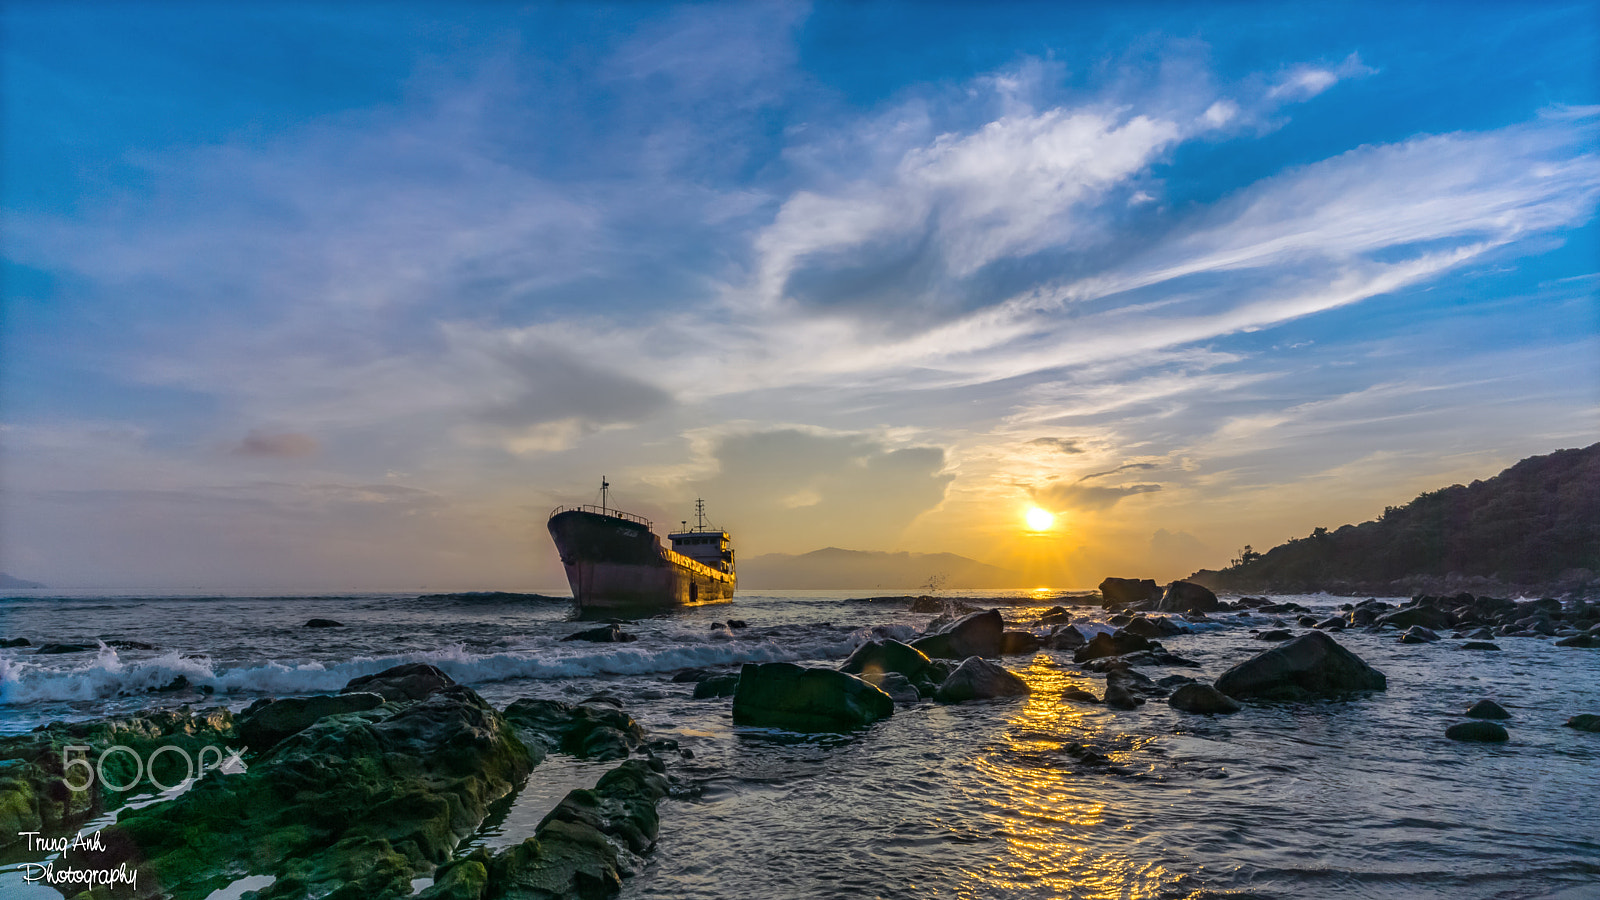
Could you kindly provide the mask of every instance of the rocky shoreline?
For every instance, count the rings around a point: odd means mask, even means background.
[[[246,876],[271,876],[272,884],[244,897],[265,900],[317,897],[548,898],[613,896],[652,852],[660,825],[656,807],[664,797],[694,792],[680,761],[693,755],[670,741],[652,740],[615,699],[600,694],[576,704],[524,697],[497,708],[432,665],[408,664],[350,681],[339,693],[261,700],[240,711],[188,708],[48,727],[0,740],[0,841],[29,832],[60,837],[115,809],[117,797],[102,788],[75,791],[63,748],[123,746],[130,753],[104,757],[104,775],[116,784],[135,779],[134,762],[167,745],[198,755],[205,746],[241,747],[240,766],[214,766],[184,793],[122,813],[91,848],[70,849],[54,863],[59,868],[133,871],[138,881],[62,893],[71,898],[202,898]],[[1104,685],[1098,692],[1073,687],[1061,699],[1129,714],[1154,701],[1191,716],[1227,716],[1249,705],[1355,699],[1388,689],[1388,678],[1338,642],[1342,630],[1393,634],[1397,643],[1425,645],[1449,639],[1464,652],[1495,652],[1494,637],[1540,638],[1577,653],[1600,645],[1600,605],[1581,601],[1515,601],[1470,595],[1420,596],[1403,605],[1368,599],[1321,617],[1294,603],[1252,596],[1224,602],[1199,585],[1108,578],[1098,595],[1009,622],[1001,611],[930,598],[882,598],[873,602],[915,604],[939,614],[918,636],[901,641],[880,632],[835,665],[758,663],[683,671],[671,677],[704,703],[727,703],[738,726],[804,733],[852,731],[886,718],[972,702],[1013,702],[1031,689],[1012,669],[1041,650],[1052,650]],[[522,790],[549,752],[618,763],[592,786],[568,793],[521,842],[498,850],[461,848],[495,806]],[[1199,666],[1164,645],[1206,622],[1237,614],[1268,617],[1253,635],[1267,645],[1208,682],[1190,675]],[[1494,743],[1515,738],[1513,714],[1485,700],[1441,730],[1451,740]],[[1071,759],[1091,772],[1116,770],[1096,749],[1073,744]],[[1585,733],[1600,729],[1596,711],[1573,709],[1566,726]],[[181,779],[165,766],[157,772],[165,784]]]

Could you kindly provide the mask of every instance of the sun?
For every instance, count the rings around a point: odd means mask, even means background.
[[[1049,530],[1054,523],[1055,517],[1052,513],[1038,507],[1032,507],[1026,512],[1025,517],[1029,529],[1036,532],[1043,532]]]

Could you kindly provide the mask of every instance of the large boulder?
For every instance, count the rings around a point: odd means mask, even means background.
[[[1080,663],[1093,659],[1116,656],[1147,650],[1159,646],[1148,639],[1134,634],[1119,631],[1111,634],[1103,633],[1097,634],[1074,653],[1074,661]]]
[[[375,674],[351,679],[340,693],[370,692],[378,694],[388,701],[415,701],[424,699],[456,683],[441,670],[431,665],[420,663],[399,665]]]
[[[1023,696],[1030,693],[1030,688],[1023,679],[996,664],[976,656],[966,658],[944,681],[935,692],[935,700],[946,703],[957,703],[969,701]]]
[[[1429,629],[1448,629],[1453,623],[1453,617],[1448,611],[1425,605],[1413,605],[1383,614],[1375,618],[1372,623],[1377,626],[1392,625],[1402,630],[1417,626]]]
[[[1162,612],[1187,613],[1206,613],[1221,610],[1223,606],[1214,593],[1203,586],[1185,581],[1173,581],[1167,588],[1156,609]]]
[[[1230,668],[1218,678],[1215,685],[1219,691],[1237,699],[1298,700],[1386,689],[1386,677],[1323,632],[1311,631],[1259,654]]]
[[[1109,607],[1118,606],[1127,606],[1161,600],[1162,590],[1153,579],[1132,579],[1109,577],[1100,582],[1099,588],[1104,604]]]
[[[914,647],[893,639],[885,639],[880,641],[870,641],[861,645],[840,665],[839,670],[852,675],[895,672],[914,679],[929,669],[931,662],[928,656]]]
[[[1168,699],[1169,705],[1180,711],[1203,714],[1226,714],[1239,711],[1243,707],[1235,700],[1222,693],[1212,686],[1199,683],[1188,683],[1177,687]]]
[[[1043,642],[1039,637],[1029,632],[1021,631],[1004,631],[1002,638],[1002,656],[1024,655],[1034,653],[1042,648]]]
[[[865,725],[893,714],[894,701],[887,693],[853,675],[829,669],[806,668],[790,663],[744,664],[733,699],[732,714],[736,724],[775,727],[804,732],[845,730]]]
[[[1004,623],[998,608],[970,614],[956,621],[939,633],[914,640],[910,645],[931,658],[962,660],[970,656],[1001,657],[1004,646]]]
[[[368,692],[353,692],[344,694],[258,701],[245,709],[235,720],[239,736],[253,752],[261,752],[275,745],[284,739],[303,730],[324,717],[374,709],[386,702],[382,696]]]

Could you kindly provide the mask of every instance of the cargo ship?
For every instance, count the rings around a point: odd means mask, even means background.
[[[671,547],[664,547],[649,520],[608,506],[609,484],[603,479],[599,506],[556,507],[546,523],[565,570],[575,603],[580,611],[688,607],[731,600],[737,583],[729,532],[706,526],[704,500],[696,500],[696,527],[684,520],[682,530],[667,535]]]

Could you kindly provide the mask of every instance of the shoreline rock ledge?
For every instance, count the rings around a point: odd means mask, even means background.
[[[1220,692],[1236,699],[1248,699],[1297,701],[1325,697],[1339,697],[1361,692],[1387,690],[1386,677],[1323,632],[1312,631],[1263,652],[1227,670],[1214,683]]]

